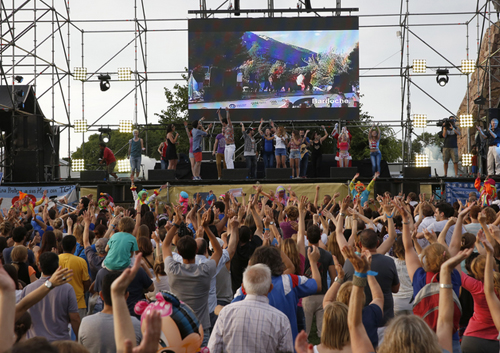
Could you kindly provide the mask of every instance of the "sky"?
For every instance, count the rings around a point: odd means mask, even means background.
[[[37,69],[33,59],[24,59],[23,66],[8,74],[22,73],[29,82],[34,72],[43,72],[42,62],[54,60],[61,71],[73,71],[73,67],[86,67],[89,73],[109,73],[113,79],[109,91],[101,92],[94,76],[90,82],[83,83],[70,79],[63,79],[54,91],[49,89],[57,79],[48,68],[36,81],[36,89],[42,110],[47,118],[66,123],[68,111],[71,121],[84,118],[91,124],[102,117],[96,124],[117,125],[119,120],[136,120],[140,124],[158,122],[157,113],[166,108],[164,87],[171,88],[177,83],[183,84],[180,74],[188,64],[187,19],[195,17],[187,12],[199,8],[199,0],[177,1],[144,0],[148,33],[137,43],[138,51],[147,44],[147,70],[143,69],[143,56],[136,53],[134,45],[134,14],[136,9],[134,0],[110,1],[74,1],[69,1],[72,26],[62,26],[62,31],[52,38],[50,34],[53,25],[50,21],[42,22],[17,41],[18,50],[31,51],[37,45]],[[433,70],[439,67],[460,65],[461,60],[468,57],[475,59],[477,55],[478,21],[474,14],[477,1],[467,0],[442,1],[410,0],[409,5],[409,22],[413,33],[409,38],[409,59],[426,59],[430,76],[412,75],[412,79],[422,90],[415,87],[410,88],[411,114],[428,114],[428,119],[437,120],[449,115],[446,110],[427,96],[432,96],[451,112],[456,113],[466,91],[467,77],[452,68],[449,83],[444,87],[437,86]],[[401,105],[401,79],[398,74],[401,61],[401,40],[398,36],[399,26],[400,1],[342,0],[342,7],[359,7],[360,23],[359,39],[360,45],[360,88],[362,96],[362,110],[373,116],[376,121],[393,121],[396,126],[403,113],[406,117],[407,107]],[[135,69],[136,56],[140,75],[148,74],[149,82],[135,100],[134,81],[117,81],[117,68],[124,67]],[[61,132],[60,157],[68,157],[89,135],[75,134],[72,129]],[[15,14],[15,30],[18,34],[31,23],[33,12],[22,11]],[[243,8],[267,8],[267,0],[241,1]],[[296,8],[296,0],[274,0],[275,8]],[[313,8],[333,7],[335,2],[331,0],[311,0]],[[54,0],[54,6],[61,15],[66,13],[63,0]],[[44,20],[51,20],[50,12],[42,17],[43,3],[37,1],[38,15]],[[4,69],[12,60],[12,50],[3,55]],[[216,9],[223,1],[207,0],[207,8]],[[142,18],[141,3],[137,1],[138,18]],[[70,57],[69,66],[64,59],[68,52]],[[450,12],[467,14],[435,15]],[[395,126],[395,132],[401,134],[401,127]],[[13,0],[17,7],[23,1]],[[6,27],[2,27],[2,33],[6,33]],[[436,128],[426,128],[431,132]],[[223,18],[229,15],[217,15]]]

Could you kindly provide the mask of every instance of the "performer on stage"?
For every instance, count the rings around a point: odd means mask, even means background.
[[[300,166],[300,146],[302,143],[302,139],[301,139],[298,131],[294,130],[293,132],[292,130],[292,137],[289,143],[290,151],[289,159],[290,161],[290,166],[292,169],[292,178],[299,178]]]
[[[130,178],[133,182],[134,178],[134,172],[136,173],[136,177],[139,178],[140,172],[142,153],[145,149],[143,139],[139,137],[139,132],[136,128],[133,132],[133,138],[129,140],[129,147],[127,157],[130,160],[131,172]]]
[[[219,119],[222,125],[222,132],[225,138],[225,152],[224,152],[226,167],[228,169],[234,169],[234,155],[235,151],[234,130],[233,125],[230,118],[229,108],[226,106],[226,118],[223,118],[221,114],[220,109],[217,111]]]
[[[221,131],[216,137],[216,138],[213,150],[213,154],[216,158],[216,162],[218,174],[218,178],[220,181],[222,173],[222,168],[223,166],[225,170],[226,169],[226,165],[224,157],[225,147],[225,138],[223,133]]]
[[[254,135],[255,132],[253,128],[249,127],[246,131],[243,122],[241,122],[242,133],[244,138],[244,155],[246,162],[246,167],[249,171],[248,178],[255,179],[257,171],[257,160],[256,145]]]
[[[276,133],[273,138],[276,140],[275,151],[276,160],[277,168],[286,168],[286,149],[288,146],[288,137],[283,126],[281,126],[276,129]],[[275,128],[274,124],[271,120],[272,127]]]
[[[366,188],[364,184],[360,182],[355,183],[356,179],[359,177],[359,173],[356,174],[352,180],[349,185],[349,189],[352,195],[353,199],[359,196],[360,200],[360,204],[362,208],[369,199],[370,192],[374,189],[374,185],[376,180],[380,174],[379,172],[376,172],[373,177],[373,178]]]
[[[322,145],[328,136],[328,134],[324,126],[321,126],[324,132],[324,136],[321,137],[319,132],[315,132],[313,136],[313,140],[311,148],[311,155],[312,173],[313,177],[320,177],[321,166],[322,162]]]
[[[492,176],[495,175],[500,176],[500,128],[498,120],[494,118],[490,122],[490,127],[489,127],[486,135],[478,125],[477,128],[480,134],[483,139],[488,139],[488,147],[489,145],[487,156],[487,169],[488,175]]]
[[[184,124],[187,136],[189,140],[189,157],[191,165],[191,169],[193,172],[195,164],[195,160],[193,152],[193,139],[192,134],[188,127],[188,122],[184,120]]]
[[[381,131],[378,125],[373,124],[369,131],[368,136],[370,152],[370,156],[372,164],[372,172],[374,175],[377,171],[379,174],[381,170],[380,166],[382,155],[379,148],[379,144],[381,136]],[[375,132],[375,126],[377,129]]]
[[[480,192],[480,199],[483,206],[490,206],[493,200],[495,200],[497,195],[497,190],[495,184],[496,184],[493,179],[489,178],[485,180],[483,186],[481,186],[481,175],[482,174],[478,173],[477,178],[474,185],[476,189]]]
[[[351,137],[350,132],[344,126],[339,134],[338,129],[338,122],[333,129],[332,133],[332,137],[337,140],[337,154],[336,158],[337,162],[337,167],[351,167],[352,162],[352,158],[349,153]]]
[[[264,165],[265,169],[274,167],[274,163],[273,144],[274,136],[271,130],[268,126],[265,130],[265,133],[262,132],[263,119],[262,118],[259,126],[258,131],[261,136],[263,140],[264,145],[263,148],[263,157]]]
[[[116,159],[112,151],[108,148],[104,142],[100,142],[99,147],[101,151],[101,156],[102,158],[99,164],[101,164],[105,163],[106,165],[107,174],[109,175],[109,174],[113,176],[114,177],[116,181],[121,181],[121,180],[114,171],[114,169],[116,165]]]
[[[300,148],[301,157],[300,164],[300,173],[299,177],[304,178],[306,178],[307,171],[309,159],[309,154],[310,152],[308,148],[310,147],[310,140],[307,136],[307,135],[310,130],[306,130],[305,134],[303,129],[299,131],[300,137],[302,141]]]

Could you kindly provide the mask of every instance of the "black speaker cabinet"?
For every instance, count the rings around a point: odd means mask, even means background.
[[[107,176],[107,172],[105,171],[83,171],[81,172],[80,173],[80,180],[83,181],[105,181],[105,180]]]
[[[97,201],[100,197],[101,193],[106,193],[112,196],[115,203],[119,203],[124,201],[124,194],[125,190],[129,192],[131,194],[129,187],[123,184],[116,184],[113,183],[109,184],[98,184],[97,189]]]
[[[223,169],[222,172],[222,179],[225,180],[239,180],[246,179],[248,175],[249,171],[247,168],[243,168],[239,169]]]
[[[403,172],[403,174],[404,178],[419,179],[426,179],[430,178],[431,174],[431,167],[404,167]]]
[[[148,170],[148,180],[151,181],[158,181],[165,182],[171,180],[175,180],[176,175],[176,171],[174,170],[162,169],[152,169]]]
[[[330,170],[330,178],[331,178],[352,179],[358,171],[358,167],[331,167]]]
[[[265,171],[266,179],[270,179],[274,180],[281,179],[290,179],[292,175],[292,169],[290,168],[266,168]]]
[[[405,181],[402,185],[403,189],[404,190],[402,190],[405,195],[407,195],[411,192],[413,192],[417,194],[417,195],[420,194],[420,182],[416,181]]]

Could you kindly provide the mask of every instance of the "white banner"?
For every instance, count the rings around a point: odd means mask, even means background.
[[[3,198],[0,208],[10,208],[19,198],[20,192],[27,194],[33,201],[37,201],[41,199],[45,190],[47,191],[47,197],[52,198],[55,196],[57,200],[67,197],[69,203],[71,203],[78,200],[76,189],[76,185],[55,185],[51,186],[0,186],[0,198]]]

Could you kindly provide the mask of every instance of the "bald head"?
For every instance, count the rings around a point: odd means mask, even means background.
[[[273,288],[271,276],[271,270],[267,265],[263,264],[258,264],[247,267],[243,275],[243,286],[247,294],[260,295],[266,296]]]

